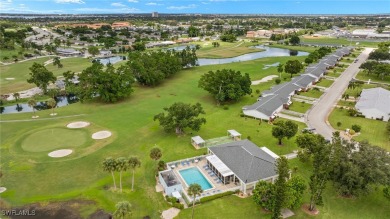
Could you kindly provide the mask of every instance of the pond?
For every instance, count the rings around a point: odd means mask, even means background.
[[[188,45],[186,45],[178,46],[170,48],[165,49],[168,50],[170,50],[181,51],[185,49],[186,49],[187,46],[191,48],[191,49],[195,48],[196,45],[192,44]]]
[[[254,48],[262,49],[265,51],[250,53],[246,54],[235,57],[229,58],[211,59],[205,58],[199,58],[198,61],[199,66],[212,65],[219,64],[223,64],[237,62],[254,60],[256,59],[268,57],[274,57],[295,56],[306,56],[310,53],[306,52],[293,50],[277,48],[270,47],[259,45],[258,46],[254,46]]]
[[[110,64],[114,64],[120,61],[126,60],[126,56],[111,56],[113,57],[98,58],[94,59],[94,61],[98,61],[104,65],[106,65],[110,63]]]
[[[10,106],[0,106],[0,114],[7,114],[18,113],[29,112],[33,112],[33,109],[26,103],[19,103],[21,104],[17,104]],[[69,96],[59,96],[55,98],[55,99],[57,103],[56,107],[61,107],[66,106],[70,104],[78,102],[79,100],[76,96],[72,95],[67,95]],[[47,101],[43,101],[39,102],[37,100],[37,105],[34,107],[36,111],[46,110],[51,108],[47,105]]]

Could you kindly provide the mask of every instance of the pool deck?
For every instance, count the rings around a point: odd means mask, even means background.
[[[232,183],[225,185],[223,183],[219,183],[219,184],[214,180],[215,176],[213,177],[202,167],[206,165],[207,165],[206,159],[204,158],[197,162],[191,162],[191,159],[187,159],[189,160],[189,165],[185,164],[186,165],[182,165],[182,162],[176,162],[180,164],[172,168],[177,177],[180,181],[183,187],[183,192],[187,193],[188,186],[187,185],[184,181],[179,171],[185,169],[191,168],[193,167],[197,167],[200,171],[202,173],[212,186],[213,188],[204,191],[201,195],[201,197],[211,196],[212,195],[223,192],[238,189],[240,188],[240,185],[236,185]]]

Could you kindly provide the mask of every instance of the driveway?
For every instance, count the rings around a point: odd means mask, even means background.
[[[350,80],[359,72],[359,66],[367,59],[369,54],[374,48],[367,48],[357,57],[360,60],[356,63],[352,63],[335,81],[332,85],[327,91],[309,111],[305,117],[305,121],[308,126],[312,128],[315,128],[317,133],[322,135],[327,139],[331,140],[332,134],[335,130],[331,126],[328,121],[328,117],[333,108],[341,97],[347,88]]]

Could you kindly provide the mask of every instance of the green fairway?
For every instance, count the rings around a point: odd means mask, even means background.
[[[286,154],[298,149],[295,141],[296,137],[283,140],[283,146],[278,146],[278,140],[271,135],[273,125],[252,118],[240,117],[243,106],[253,104],[259,95],[256,90],[260,93],[275,85],[274,80],[251,87],[252,93],[235,102],[226,103],[225,107],[218,105],[209,93],[198,87],[198,81],[203,74],[211,70],[230,68],[249,74],[252,80],[258,80],[269,75],[278,74],[276,68],[262,69],[266,65],[278,62],[283,63],[290,59],[297,59],[303,61],[305,57],[276,57],[229,64],[197,67],[183,70],[157,87],[145,87],[136,85],[132,96],[118,103],[110,104],[89,101],[82,103],[77,103],[56,109],[58,116],[54,118],[49,115],[49,111],[38,111],[39,119],[31,120],[32,113],[27,113],[0,115],[2,125],[0,142],[1,164],[3,175],[1,182],[8,190],[1,195],[2,200],[13,207],[36,202],[65,201],[75,199],[90,200],[95,201],[86,211],[97,208],[114,213],[116,202],[127,200],[132,204],[132,218],[142,218],[146,216],[153,218],[160,218],[161,211],[169,208],[162,195],[155,190],[156,182],[155,170],[157,165],[149,156],[150,149],[157,146],[162,150],[162,160],[167,162],[205,154],[207,149],[196,150],[190,143],[190,137],[199,135],[204,139],[226,136],[226,130],[234,129],[241,133],[243,139],[250,137],[255,144],[266,147],[280,155]],[[328,205],[322,208],[319,218],[346,218],[346,216],[373,215],[380,218],[389,213],[389,209],[385,208],[384,199],[378,191],[362,200],[339,199],[333,190],[328,189],[324,198]],[[178,136],[173,133],[166,133],[153,118],[156,114],[163,112],[163,108],[180,101],[186,103],[201,103],[206,113],[203,117],[208,121],[197,131],[186,130],[184,135]],[[27,143],[23,138],[32,136],[32,141],[40,142],[43,137],[47,148],[52,146],[62,134],[59,127],[64,127],[69,123],[75,121],[88,121],[92,125],[78,131],[86,133],[85,143],[75,146],[73,155],[58,161],[49,157],[44,152],[42,156],[23,150],[22,145]],[[195,218],[258,218],[266,215],[259,207],[255,206],[251,198],[244,199],[233,196],[217,199],[196,207]],[[143,165],[135,171],[135,191],[131,191],[131,171],[124,171],[122,180],[124,193],[115,192],[110,189],[113,185],[111,174],[102,170],[102,160],[108,157],[128,157],[137,156]],[[92,140],[89,135],[100,130],[111,130],[114,136],[103,140]],[[310,168],[302,164],[294,163],[305,178],[309,178],[307,172]],[[78,137],[72,133],[67,133],[68,144],[81,138],[82,134]],[[181,212],[178,218],[187,218],[191,213],[191,208]],[[292,105],[307,110],[311,105],[296,102]],[[298,209],[296,218],[308,218],[303,212]],[[298,122],[299,132],[307,125]],[[57,135],[51,136],[50,130],[58,129]],[[347,213],[343,208],[353,209],[357,212]],[[30,150],[36,149],[35,143],[29,145]],[[329,203],[337,205],[334,211]],[[64,65],[63,71],[71,67]],[[286,73],[286,81],[291,79]],[[366,200],[371,203],[364,206]],[[119,182],[118,173],[115,180]],[[304,201],[308,202],[307,194]]]
[[[335,81],[326,79],[321,79],[321,81],[315,85],[317,85],[323,87],[330,87],[333,83]]]
[[[346,109],[336,109],[329,115],[329,121],[334,129],[344,130],[347,128],[351,129],[352,125],[356,124],[362,126],[361,134],[353,138],[359,141],[368,140],[371,144],[379,146],[389,151],[390,151],[390,142],[388,134],[386,132],[386,122],[375,120],[358,117],[352,117],[348,115]],[[337,122],[342,122],[340,127],[337,126]]]
[[[92,61],[89,59],[78,57],[74,57],[76,58],[69,58],[61,59],[60,61],[62,65],[63,63],[63,68],[57,68],[59,67],[52,65],[54,64],[49,64],[45,67],[50,71],[52,71],[55,76],[62,76],[62,73],[66,71],[79,72],[80,72],[88,67],[92,65]]]
[[[9,65],[0,65],[0,85],[1,87],[0,94],[3,94],[15,92],[35,87],[35,85],[29,84],[26,81],[29,77],[30,70],[29,69],[35,61],[36,62],[42,64],[46,61],[50,59],[49,57],[44,57],[46,58],[41,58],[13,64]],[[11,79],[13,80],[8,80]]]
[[[285,62],[290,57],[280,57],[255,60],[250,62],[234,63],[224,65],[206,66],[183,70],[177,75],[156,88],[136,87],[133,95],[129,98],[116,104],[90,103],[78,103],[56,109],[59,118],[52,120],[36,120],[29,122],[16,122],[6,123],[7,129],[1,129],[1,149],[3,164],[3,170],[7,175],[1,179],[8,190],[1,196],[12,205],[20,205],[25,203],[49,200],[61,200],[82,197],[96,201],[98,206],[112,212],[116,202],[122,200],[130,200],[134,208],[133,216],[137,218],[149,215],[153,218],[159,217],[158,211],[167,208],[167,204],[162,201],[162,195],[155,192],[155,179],[153,169],[156,163],[149,158],[149,150],[156,145],[162,149],[163,155],[162,160],[171,161],[203,154],[206,150],[195,150],[190,143],[190,136],[199,135],[206,139],[225,136],[228,129],[235,129],[242,134],[244,138],[251,137],[252,141],[261,146],[266,146],[278,154],[287,154],[297,149],[294,138],[284,141],[283,147],[277,145],[277,139],[271,137],[272,125],[251,118],[240,117],[242,106],[252,104],[257,100],[256,88],[263,92],[275,83],[271,81],[253,87],[253,97],[247,96],[236,102],[229,103],[227,110],[217,104],[207,92],[199,88],[197,83],[201,75],[210,70],[229,68],[249,73],[252,78],[259,79],[277,72],[274,67],[263,71],[264,64],[271,64],[277,62]],[[18,143],[20,136],[31,130],[47,129],[57,126],[63,126],[76,119],[88,121],[95,125],[114,132],[116,137],[104,146],[93,146],[86,148],[79,153],[77,147],[75,153],[83,159],[60,162],[52,162],[47,155],[28,161],[33,156],[18,149]],[[161,112],[166,107],[177,101],[188,103],[200,102],[205,109],[207,122],[198,133],[187,129],[187,134],[179,137],[174,134],[167,134],[159,127],[158,123],[153,121],[153,116]],[[129,192],[129,172],[124,173],[124,186],[127,192],[122,194],[109,192],[102,187],[112,185],[110,174],[103,172],[100,164],[103,159],[110,156],[114,157],[127,156],[138,156],[142,162],[141,168],[136,171],[135,184],[135,192]],[[32,113],[0,115],[1,120],[26,119],[31,118]],[[43,119],[50,118],[47,112],[41,111],[36,113]],[[65,118],[65,116],[84,114],[74,118]],[[44,178],[50,174],[50,178],[44,181],[38,179]],[[27,184],[16,183],[22,180],[30,183]],[[305,128],[305,124],[299,124],[300,129]],[[30,171],[28,175],[24,174],[26,169]],[[30,189],[34,187],[41,189]]]
[[[357,46],[356,43],[358,43],[358,46],[367,47],[377,47],[378,42],[372,42],[361,40],[355,41],[351,41],[348,39],[342,38],[322,37],[312,37],[304,36],[306,37],[301,37],[301,42],[306,43],[310,43],[317,44],[315,43],[324,44],[338,44],[346,46],[352,45],[350,46]]]
[[[270,45],[270,47],[280,48],[285,49],[295,50],[299,51],[312,52],[316,50],[317,49],[319,48],[308,46],[294,46],[279,44],[273,43],[275,44]]]
[[[88,137],[88,133],[80,129],[76,130],[72,130],[64,128],[51,128],[37,131],[29,135],[24,139],[22,143],[22,147],[25,151],[32,152],[40,152],[49,151],[57,149],[72,148],[80,146],[84,144],[89,136]]]
[[[308,109],[309,110],[312,105],[307,103],[294,101],[289,107],[289,110],[301,113],[305,113]]]
[[[198,43],[201,47],[197,52],[197,56],[200,58],[226,58],[233,57],[245,54],[247,53],[258,52],[262,51],[261,49],[251,48],[251,47],[260,44],[258,43],[254,43],[243,41],[236,42],[232,43],[219,41],[217,42],[221,45],[218,47],[214,47],[211,42]]]
[[[314,89],[310,89],[309,91],[305,92],[300,92],[300,94],[299,95],[308,97],[317,98],[321,97],[323,93],[322,91]]]

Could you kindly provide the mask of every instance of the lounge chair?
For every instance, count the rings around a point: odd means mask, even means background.
[[[175,165],[177,168],[179,164],[179,162],[176,162]]]
[[[188,160],[186,161],[187,165],[190,165],[190,162]]]
[[[185,166],[187,164],[183,161],[181,162],[182,166]]]

